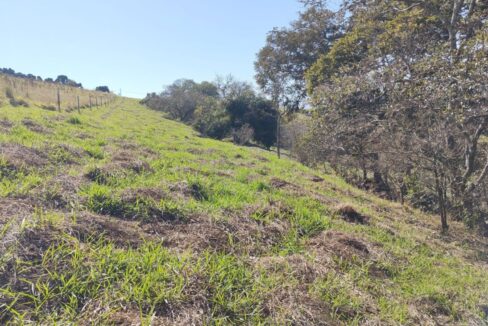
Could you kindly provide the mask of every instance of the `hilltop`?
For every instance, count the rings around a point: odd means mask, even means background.
[[[3,102],[0,114],[0,323],[81,324],[177,324],[413,324],[483,324],[488,308],[488,242],[468,232],[463,224],[452,222],[448,235],[440,235],[438,218],[356,189],[335,175],[318,172],[289,159],[278,159],[272,152],[204,138],[185,125],[165,119],[161,113],[147,109],[133,99],[118,98],[110,104],[99,108],[57,112],[41,109],[34,100],[29,107],[13,107]]]
[[[58,78],[62,77],[66,78],[65,83],[57,82],[48,82],[44,81],[40,78],[29,78],[30,75],[4,73],[0,68],[0,106],[9,104],[16,107],[34,106],[53,111],[59,109],[71,111],[79,108],[86,108],[99,106],[113,99],[114,95],[107,92],[83,89],[65,76],[59,76]],[[58,105],[58,93],[59,95],[59,108]]]

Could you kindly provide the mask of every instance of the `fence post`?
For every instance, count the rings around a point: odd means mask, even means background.
[[[95,97],[96,102],[96,106],[98,109],[98,97]]]
[[[61,106],[60,95],[60,91],[58,87],[57,92],[57,101],[58,111],[61,112]]]
[[[80,100],[78,95],[77,98],[77,103],[78,113],[81,114],[80,107]]]
[[[90,94],[89,99],[89,106],[91,110],[92,107],[92,99]]]

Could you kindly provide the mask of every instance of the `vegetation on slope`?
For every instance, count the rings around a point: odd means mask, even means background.
[[[162,113],[145,109],[133,100],[119,99],[111,106],[74,113],[61,113],[31,108],[0,107],[0,323],[119,324],[130,323],[157,324],[356,324],[365,323],[404,324],[481,324],[488,305],[487,242],[467,232],[461,224],[452,223],[449,235],[440,235],[436,219],[405,206],[380,199],[353,187],[334,175],[320,174],[291,160],[279,160],[269,152],[198,137],[189,127],[162,118]]]

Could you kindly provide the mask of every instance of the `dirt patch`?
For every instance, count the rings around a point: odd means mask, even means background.
[[[332,312],[327,304],[311,296],[306,285],[298,285],[296,286],[281,286],[268,293],[263,306],[263,312],[267,315],[278,325],[283,325],[287,324],[296,325],[339,325],[339,323],[331,318]]]
[[[206,250],[211,250],[221,252],[231,252],[231,246],[229,242],[229,237],[231,234],[225,224],[208,221],[194,221],[184,224],[158,223],[148,223],[141,225],[144,232],[162,240],[163,244],[168,247],[181,251],[190,250],[197,252],[202,252]]]
[[[290,276],[301,281],[302,283],[311,284],[318,278],[322,277],[327,274],[330,269],[327,266],[308,259],[302,255],[296,254],[288,256],[269,256],[261,257],[256,260],[255,265],[258,269],[264,269],[268,274],[272,274],[276,273]]]
[[[30,216],[33,212],[35,206],[29,200],[22,200],[12,199],[0,199],[0,228],[1,232],[0,243],[0,256],[4,256],[4,255],[10,247],[16,244],[18,235],[20,234],[20,225],[22,220]]]
[[[286,204],[281,201],[275,201],[271,200],[265,204],[251,205],[247,207],[243,210],[242,215],[248,218],[253,219],[259,221],[263,221],[277,219],[286,219],[294,214],[293,208]]]
[[[61,231],[52,226],[46,226],[23,229],[15,239],[15,243],[10,254],[0,270],[0,283],[3,287],[8,288],[17,293],[32,293],[34,284],[45,276],[46,270],[41,265],[46,252],[51,246],[55,246],[63,242],[71,241],[66,238],[61,236]],[[4,306],[14,304],[18,307],[22,307],[27,310],[32,308],[32,299],[22,296],[15,298],[8,296],[0,296],[0,306]],[[0,323],[7,323],[13,320],[10,312],[6,310],[4,315],[0,315]]]
[[[106,216],[97,215],[88,212],[84,212],[76,217],[76,224],[70,227],[69,233],[82,242],[87,242],[96,241],[100,239],[113,243],[117,246],[122,247],[137,247],[143,243],[148,236],[143,234],[138,222],[132,221],[125,221]]]
[[[127,176],[127,173],[131,171],[137,174],[145,172],[151,172],[153,171],[147,162],[142,161],[138,160],[132,161],[126,161],[122,162],[110,163],[104,166],[100,167],[96,167],[87,172],[85,175],[89,180],[102,184],[106,184],[110,182],[110,179],[115,178],[123,178]]]
[[[369,224],[369,217],[363,215],[359,213],[355,210],[355,208],[350,205],[344,204],[337,206],[336,209],[336,214],[346,221],[350,223],[363,224]]]
[[[22,123],[25,127],[34,132],[44,134],[50,133],[50,131],[40,124],[35,121],[27,118],[22,120]]]
[[[155,200],[153,201],[158,202],[164,199],[168,199],[169,195],[162,190],[163,189],[152,187],[145,187],[147,188],[142,188],[128,189],[123,192],[121,196],[122,200],[128,202],[133,202],[139,200],[143,200],[148,199]]]
[[[52,162],[59,164],[69,164],[67,165],[75,164],[79,164],[80,160],[89,154],[83,149],[79,148],[66,144],[58,144],[54,145],[45,147],[44,152],[47,152]]]
[[[186,223],[147,223],[141,226],[144,231],[149,234],[161,239],[166,246],[182,251],[190,249],[197,252],[202,252],[206,250],[229,253],[240,253],[258,256],[266,253],[275,245],[280,241],[290,226],[285,222],[279,221],[275,221],[266,225],[261,225],[255,221],[245,218],[233,218],[228,221],[214,221],[205,216],[194,216]]]
[[[207,299],[200,294],[194,293],[190,293],[188,300],[193,304],[182,305],[169,302],[157,307],[151,319],[151,325],[204,325],[208,324],[209,310]],[[102,324],[125,326],[137,326],[142,325],[139,307],[124,307],[118,310],[108,307],[103,307],[103,302],[94,307],[88,307],[87,317],[82,320],[82,325]],[[92,312],[103,310],[109,312],[107,319],[102,321],[96,318],[97,314]]]
[[[409,317],[419,325],[440,325],[457,324],[460,320],[453,320],[452,315],[451,307],[449,302],[450,300],[443,302],[445,300],[440,300],[434,296],[425,296],[415,300],[410,304],[408,309],[409,313]],[[477,325],[479,321],[472,325]]]
[[[324,179],[318,176],[312,176],[310,179],[310,181],[317,183],[323,182],[324,180]]]
[[[130,170],[138,174],[145,172],[153,172],[153,170],[147,162],[140,160],[135,160],[133,161],[121,162],[117,164],[120,168],[127,170]]]
[[[276,178],[272,178],[269,183],[270,186],[274,188],[279,189],[287,187],[294,186],[293,184],[287,181],[280,179]]]
[[[326,231],[309,240],[308,245],[319,255],[324,256],[338,256],[342,258],[351,259],[355,257],[365,258],[370,256],[370,251],[367,245],[361,240],[340,232],[332,231]]]
[[[157,152],[145,146],[132,142],[124,140],[117,139],[113,141],[120,148],[115,148],[111,149],[113,161],[122,161],[131,160],[135,157],[142,157],[147,159],[150,158],[154,158],[158,156]]]
[[[122,143],[122,146],[124,146],[124,150],[112,150],[112,163],[108,165],[108,167],[125,169],[134,171],[136,173],[149,172],[153,172],[153,170],[147,162],[137,158],[137,157],[141,156],[147,158],[154,154],[154,151],[147,148],[130,143]]]
[[[256,159],[261,162],[269,162],[271,161],[267,158],[262,156],[256,156]]]
[[[74,136],[80,139],[85,140],[85,139],[89,139],[93,138],[92,136],[88,134],[83,132],[78,132],[80,133],[75,133]]]
[[[206,171],[201,170],[190,167],[178,167],[177,169],[178,171],[182,171],[187,174],[197,175],[206,176],[211,176],[212,174]]]
[[[74,176],[62,174],[52,178],[44,184],[38,193],[38,199],[42,201],[40,205],[55,209],[67,208],[69,209],[76,208],[81,201],[78,192],[81,187],[86,181],[80,176]]]
[[[184,223],[187,219],[185,213],[177,207],[156,201],[150,198],[142,197],[135,193],[129,191],[123,198],[110,194],[101,194],[86,198],[84,202],[91,211],[97,214],[108,215],[126,220],[135,221],[139,221],[143,223]]]
[[[12,217],[19,216],[32,212],[34,206],[31,201],[6,198],[0,198],[0,223],[5,221]]]
[[[254,256],[267,255],[272,248],[280,243],[291,227],[287,221],[276,219],[264,224],[254,220],[246,218],[234,218],[229,224],[232,231],[233,242],[237,251]]]
[[[213,154],[217,152],[217,150],[213,149],[209,148],[211,149],[192,148],[191,148],[187,150],[187,152],[196,155],[209,155]]]
[[[59,234],[59,230],[51,226],[46,226],[48,227],[26,229],[18,239],[19,245],[19,249],[16,256],[21,257],[25,261],[32,262],[41,260],[45,251],[60,240]]]
[[[8,143],[6,144],[0,144],[0,156],[4,158],[6,162],[9,169],[18,171],[25,170],[32,168],[41,168],[47,165],[48,161],[46,155],[42,152],[36,149],[27,147],[18,144]]]
[[[9,120],[5,118],[1,120],[0,121],[0,132],[5,133],[9,132],[11,128],[12,128],[14,124]]]
[[[173,195],[176,195],[176,197],[181,196],[185,198],[193,198],[197,200],[204,200],[208,198],[206,191],[203,186],[198,183],[190,183],[186,181],[182,181],[169,186],[169,190],[171,191]]]

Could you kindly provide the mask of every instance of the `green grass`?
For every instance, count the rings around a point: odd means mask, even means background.
[[[134,100],[120,98],[109,107],[82,110],[81,114],[43,110],[33,106],[26,108],[0,107],[0,121],[7,119],[14,125],[0,131],[0,145],[9,144],[9,149],[0,153],[0,324],[114,324],[118,322],[153,324],[312,324],[328,323],[349,324],[377,323],[390,324],[481,324],[484,317],[480,307],[488,304],[486,241],[473,235],[453,221],[450,236],[440,236],[436,218],[358,190],[336,176],[312,170],[288,159],[278,159],[272,152],[201,138],[187,126],[163,118],[162,114],[142,107]],[[360,213],[369,217],[370,223],[363,225],[346,222],[335,211],[339,204],[350,204]],[[44,132],[34,132],[21,123],[27,117],[44,128]],[[312,182],[313,176],[320,176],[324,181]],[[357,243],[364,245],[368,251],[360,251]]]

